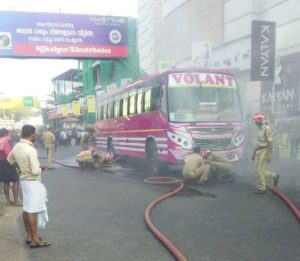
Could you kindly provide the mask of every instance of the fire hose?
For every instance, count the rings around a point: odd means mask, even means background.
[[[71,168],[80,168],[80,166],[75,165],[71,165],[63,163],[60,162],[54,159],[53,158],[53,162],[54,162],[59,165],[64,167]],[[114,163],[118,161],[121,157],[120,155],[119,157],[118,157],[112,161]],[[45,157],[39,157],[39,159],[48,159]]]
[[[174,178],[168,177],[151,177],[149,178],[144,179],[144,183],[155,185],[178,185],[177,189],[171,190],[167,193],[153,200],[147,207],[144,214],[145,221],[148,227],[153,234],[168,250],[178,261],[187,261],[187,259],[176,247],[163,233],[159,231],[159,230],[154,224],[151,219],[151,213],[154,208],[160,203],[168,198],[173,196],[183,190],[184,186],[184,182],[185,181]]]
[[[292,201],[283,193],[277,189],[273,187],[267,186],[267,188],[281,199],[288,207],[296,217],[298,220],[299,222],[300,220],[300,211]]]

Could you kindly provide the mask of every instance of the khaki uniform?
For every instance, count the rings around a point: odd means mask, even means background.
[[[92,161],[93,157],[92,151],[90,150],[86,150],[81,152],[76,156],[76,161],[79,163],[84,163],[90,161]]]
[[[84,135],[83,136],[80,141],[80,146],[85,150],[86,150],[91,146],[96,145],[94,144],[95,138],[95,134],[90,132]]]
[[[222,179],[222,178],[227,176],[228,174],[232,172],[232,166],[229,160],[227,159],[222,155],[217,153],[211,152],[210,152],[207,158],[207,160],[209,164],[211,167],[212,171],[216,171],[218,175],[218,179]]]
[[[81,152],[76,156],[76,160],[80,165],[84,163],[88,163],[95,164],[97,163],[100,168],[104,165],[107,154],[108,153],[103,152],[99,153],[92,153],[92,151],[90,150],[86,150]],[[95,158],[95,156],[96,155],[99,157]],[[96,167],[94,164],[93,167]]]
[[[199,179],[199,181],[207,181],[210,171],[210,165],[206,164],[205,164],[204,160],[201,155],[194,153],[186,157],[185,161],[185,165],[183,169],[183,175],[185,178],[192,179]]]
[[[266,179],[269,178],[275,178],[276,174],[271,172],[267,170],[267,156],[268,150],[266,147],[268,146],[268,142],[273,142],[273,136],[274,134],[272,129],[269,125],[265,124],[263,124],[258,130],[256,136],[256,147],[262,147],[256,151],[255,156],[255,165],[256,171],[257,185],[257,189],[263,191],[267,190],[266,189]]]
[[[45,131],[43,135],[44,146],[46,150],[48,162],[48,166],[50,166],[51,165],[53,160],[53,156],[54,144],[55,138],[54,134],[50,131]]]

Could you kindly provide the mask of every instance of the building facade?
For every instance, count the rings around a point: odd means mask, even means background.
[[[245,113],[251,113],[256,110],[262,109],[274,114],[284,116],[293,116],[300,108],[299,93],[299,68],[300,36],[297,32],[297,28],[300,28],[300,1],[296,0],[179,0],[139,0],[138,18],[139,46],[140,57],[148,57],[141,61],[141,67],[150,74],[159,72],[161,61],[172,61],[176,67],[202,66],[234,69],[240,86],[241,96]],[[251,53],[251,28],[252,20],[276,21],[276,44],[275,83],[250,81]],[[146,40],[150,43],[152,55],[148,55],[148,49],[143,47]],[[147,19],[151,20],[150,26],[146,23]],[[151,7],[145,12],[146,6]],[[152,33],[144,34],[145,30]],[[202,60],[199,64],[199,56]],[[153,66],[145,66],[149,64]]]

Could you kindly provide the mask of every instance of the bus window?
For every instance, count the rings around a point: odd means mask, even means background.
[[[145,92],[144,101],[144,111],[146,112],[150,112],[151,110],[151,90],[152,89],[148,90]]]
[[[160,98],[161,100],[160,93],[160,86],[153,88],[151,94],[151,111],[155,111],[159,110],[160,106]]]
[[[135,114],[136,112],[136,95],[131,95],[129,98],[129,114]]]
[[[107,106],[107,118],[110,119],[112,118],[112,103],[110,102]]]
[[[127,116],[128,114],[128,97],[125,97],[123,100],[122,112],[122,116]]]
[[[97,106],[96,109],[97,107],[97,111],[96,118],[98,122],[101,118],[101,106]]]
[[[119,104],[120,108],[120,116],[123,116],[123,105],[124,101],[122,98],[120,101],[120,106]]]
[[[103,107],[101,104],[100,109],[100,115],[99,119],[102,120],[103,118]]]
[[[117,117],[121,116],[120,115],[120,108],[119,104],[120,106],[120,101],[115,101],[113,107],[114,115],[112,116]]]
[[[137,99],[137,107],[136,105],[137,109],[137,113],[142,113],[143,111],[143,94],[141,91],[139,94],[138,92]]]
[[[103,106],[103,118],[104,120],[107,119],[107,104]]]

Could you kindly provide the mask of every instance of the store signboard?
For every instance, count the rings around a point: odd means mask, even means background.
[[[15,109],[34,108],[40,108],[40,102],[38,98],[30,96],[23,96],[25,97],[20,96],[18,97],[1,97],[0,100],[0,108],[3,109],[10,110]]]
[[[158,72],[161,73],[162,73],[170,69],[175,66],[175,62],[172,60],[168,60],[164,61],[159,61],[158,64]]]
[[[251,81],[273,81],[274,79],[275,52],[275,45],[276,23],[267,21],[261,21],[254,20],[252,23],[251,49]]]
[[[269,113],[270,114],[275,114],[280,115],[286,117],[294,116],[298,113],[300,106],[299,100],[300,88],[300,53],[296,53],[281,57],[279,66],[275,69],[275,79],[274,84],[271,82],[262,82],[261,91],[261,110]]]
[[[16,12],[10,11],[0,11],[0,57],[27,57],[38,58],[42,57],[53,58],[124,58],[128,57],[128,39],[127,35],[128,27],[126,17],[87,15],[44,13]]]

